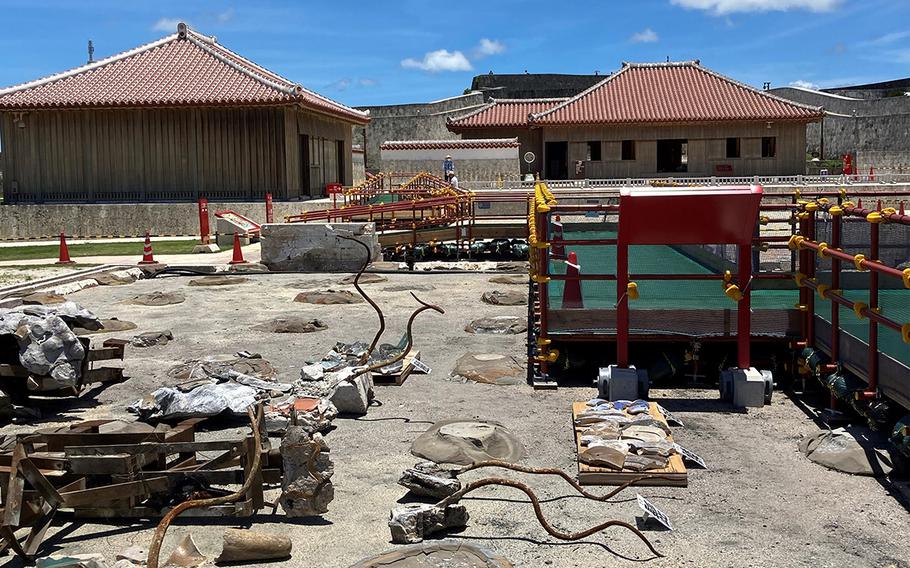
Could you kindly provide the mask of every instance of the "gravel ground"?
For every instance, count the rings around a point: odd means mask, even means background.
[[[653,390],[651,395],[686,423],[674,433],[676,440],[704,457],[711,469],[690,471],[688,488],[641,488],[637,490],[668,513],[677,530],[645,532],[665,558],[655,559],[635,536],[618,528],[572,543],[557,541],[542,531],[524,494],[509,488],[484,488],[464,501],[472,517],[465,531],[450,536],[497,551],[520,567],[621,566],[640,559],[655,567],[802,566],[812,567],[909,566],[910,544],[906,537],[908,513],[878,480],[832,472],[805,459],[797,450],[797,441],[817,430],[814,424],[786,395],[776,394],[772,405],[737,414],[718,401],[716,390]],[[387,311],[387,341],[397,340],[415,303],[406,290],[411,287],[422,299],[442,305],[447,314],[422,313],[415,325],[416,344],[432,373],[411,376],[403,387],[377,387],[377,402],[365,418],[337,420],[327,439],[335,465],[335,499],[322,520],[296,520],[264,512],[253,519],[180,523],[172,528],[163,548],[165,557],[183,534],[192,533],[203,552],[213,558],[219,551],[223,527],[250,526],[291,536],[294,546],[293,559],[270,566],[346,568],[361,558],[391,548],[387,513],[406,493],[395,483],[401,471],[419,460],[409,454],[410,443],[433,421],[455,417],[499,420],[521,438],[528,450],[527,464],[576,472],[570,404],[596,394],[591,387],[536,392],[526,385],[506,386],[466,384],[448,377],[456,359],[467,352],[524,353],[524,336],[473,336],[462,331],[470,320],[487,315],[525,315],[526,308],[482,305],[481,292],[507,286],[490,284],[483,274],[447,275],[430,273],[389,275],[389,281],[365,286]],[[142,394],[167,383],[164,372],[177,361],[244,350],[259,352],[279,369],[282,380],[293,381],[305,359],[317,359],[337,341],[370,340],[376,319],[368,305],[317,306],[292,303],[297,290],[337,285],[343,275],[317,275],[253,275],[248,283],[224,287],[187,287],[188,278],[149,279],[129,286],[90,288],[71,297],[103,317],[119,317],[139,324],[134,333],[171,328],[176,339],[167,345],[142,350],[129,348],[125,368],[130,380],[63,407],[40,424],[2,427],[0,433],[25,432],[37,426],[104,417],[130,418],[124,407]],[[621,493],[613,503],[594,503],[574,497],[574,491],[560,480],[507,474],[526,481],[540,494],[546,519],[561,530],[578,531],[614,517],[634,524],[639,514],[634,490]],[[113,522],[106,524],[59,523],[50,530],[44,551],[75,553],[101,552],[110,558],[129,545],[149,543],[155,525]],[[287,313],[321,318],[330,329],[310,334],[272,334],[250,330],[253,325]],[[162,308],[125,305],[124,299],[155,290],[184,292],[187,302]],[[240,422],[236,428],[204,433],[202,437],[221,437],[244,431]]]

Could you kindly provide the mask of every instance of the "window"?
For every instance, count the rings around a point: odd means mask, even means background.
[[[636,160],[635,147],[635,140],[623,140],[621,147],[621,159],[625,161],[630,160]]]
[[[726,158],[740,158],[741,154],[740,142],[740,138],[726,138]]]
[[[587,144],[587,148],[586,161],[602,161],[602,156],[601,152],[602,146],[600,141],[588,141]]]
[[[776,157],[776,137],[762,137],[762,158],[772,158]]]

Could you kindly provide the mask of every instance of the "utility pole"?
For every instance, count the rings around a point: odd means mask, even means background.
[[[94,48],[92,40],[88,40],[88,59],[87,64],[88,62],[90,64],[94,62],[93,56],[94,52]]]

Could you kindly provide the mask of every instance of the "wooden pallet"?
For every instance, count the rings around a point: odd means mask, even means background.
[[[680,455],[672,455],[666,468],[640,472],[623,469],[619,471],[608,468],[592,466],[578,460],[578,480],[581,485],[619,485],[646,476],[646,478],[634,484],[640,486],[670,486],[687,487],[687,470]],[[587,428],[574,426],[574,421],[577,416],[588,408],[584,402],[573,402],[572,415],[577,455],[581,453],[584,448],[581,444],[581,432]],[[657,408],[656,403],[650,403],[649,413],[654,418],[662,422],[666,423],[664,418]],[[672,435],[667,439],[672,442]]]
[[[420,350],[412,350],[405,355],[401,372],[397,374],[389,375],[383,375],[375,372],[371,375],[375,386],[401,386],[407,379],[414,369],[413,360],[420,358]]]

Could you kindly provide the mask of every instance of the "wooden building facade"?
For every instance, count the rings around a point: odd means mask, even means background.
[[[261,200],[267,192],[282,201],[322,196],[328,183],[352,184],[352,127],[367,122],[367,115],[313,93],[245,59],[181,24],[176,34],[107,59],[31,83],[0,90],[0,135],[5,203],[78,202],[129,202],[193,200],[199,197],[222,200]]]
[[[498,138],[512,136],[519,138],[522,154],[534,153],[535,161],[522,167],[522,173],[538,173],[547,179],[606,179],[615,178],[792,175],[805,173],[806,124],[820,120],[824,114],[821,108],[797,104],[755,89],[702,67],[697,61],[672,63],[625,64],[619,72],[569,99],[530,99],[494,100],[481,109],[449,121],[448,128],[466,138]]]

